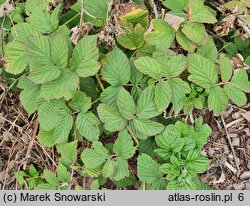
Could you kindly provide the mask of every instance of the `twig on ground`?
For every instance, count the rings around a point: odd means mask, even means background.
[[[9,172],[11,159],[13,152],[13,150],[16,144],[16,141],[15,141],[12,146],[10,151],[9,154],[7,165],[7,167],[5,173],[4,181],[2,189],[3,191],[5,189],[7,178]]]
[[[238,118],[240,119],[236,119],[236,120],[231,122],[226,125],[228,129],[229,128],[232,127],[234,125],[243,121],[244,120],[246,119],[244,118]]]
[[[31,151],[34,143],[34,141],[36,137],[39,126],[39,123],[38,118],[35,122],[35,124],[32,136],[29,144],[27,150],[25,158],[25,161],[23,165],[23,169],[26,170],[27,162],[28,164],[28,159],[29,159],[31,155]]]
[[[239,176],[240,170],[238,162],[236,157],[234,148],[232,144],[232,142],[229,135],[228,130],[228,128],[223,117],[221,115],[220,117],[222,121],[222,123],[224,127],[226,132],[226,136],[232,152],[234,158],[235,164],[237,168],[237,176]]]
[[[250,114],[250,111],[248,111],[239,107],[235,105],[229,104],[230,106],[239,110],[245,113]]]

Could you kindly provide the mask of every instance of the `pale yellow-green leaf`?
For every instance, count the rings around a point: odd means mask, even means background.
[[[42,97],[46,99],[57,99],[64,98],[67,100],[71,99],[73,94],[73,92],[77,90],[78,82],[79,81],[76,74],[69,69],[63,69],[61,72],[61,74],[57,79],[42,85],[41,90],[40,97]]]
[[[127,90],[122,87],[119,92],[118,94],[117,101],[117,106],[121,114],[124,118],[129,120],[133,119],[134,116],[136,111],[136,107],[133,98]]]
[[[156,84],[155,89],[155,103],[159,112],[162,112],[167,109],[168,106],[171,101],[172,93],[171,88],[167,81],[160,81],[160,82]]]
[[[81,135],[83,135],[83,137],[90,141],[97,141],[99,138],[99,125],[100,123],[98,119],[93,113],[89,112],[87,113],[82,113],[78,114],[76,121],[76,127]]]
[[[222,81],[225,82],[229,81],[232,76],[233,70],[233,66],[231,62],[230,63],[230,59],[223,54],[220,54],[220,69]]]
[[[203,24],[194,22],[186,21],[182,26],[182,31],[187,38],[196,44],[201,45],[206,44],[207,41],[209,36],[208,35],[206,31],[205,26]]]
[[[228,98],[224,90],[219,86],[212,87],[208,98],[208,105],[209,109],[213,111],[215,115],[218,115],[228,107]]]
[[[103,104],[100,104],[97,109],[98,113],[98,115],[100,119],[104,124],[105,129],[112,132],[119,131],[125,128],[127,124],[127,120],[123,118],[123,117],[119,111],[115,108],[111,106]]]
[[[160,19],[155,19],[151,22],[153,23],[153,27],[155,31],[149,33],[145,35],[145,40],[151,45],[156,45],[160,47],[161,48],[166,49],[170,47],[175,37],[174,29],[164,20]]]
[[[247,98],[245,93],[239,89],[235,87],[231,84],[226,84],[228,85],[225,85],[224,89],[229,98],[238,106],[242,106],[246,104],[247,102]]]
[[[187,78],[191,81],[204,88],[209,88],[218,82],[218,72],[216,68],[215,69],[215,64],[214,64],[205,58],[200,55],[196,54],[190,54],[188,58],[188,71],[192,74]]]

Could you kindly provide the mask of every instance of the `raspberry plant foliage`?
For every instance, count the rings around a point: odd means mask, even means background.
[[[176,1],[166,0],[161,3],[169,10],[168,15],[174,15],[179,24],[172,24],[166,19],[153,19],[151,31],[149,14],[140,0],[134,2],[139,4],[118,19],[119,28],[123,31],[115,35],[116,46],[110,50],[101,42],[98,32],[112,16],[108,11],[111,0],[99,1],[85,0],[85,11],[82,22],[89,22],[96,28],[87,34],[82,36],[76,45],[72,44],[70,29],[78,25],[81,12],[81,0],[72,6],[67,14],[63,13],[63,4],[55,5],[53,10],[48,10],[49,1],[29,0],[25,3],[19,19],[14,19],[15,24],[11,29],[5,49],[6,72],[16,75],[18,82],[17,87],[21,90],[20,97],[23,106],[29,115],[37,112],[40,125],[38,140],[45,147],[56,146],[57,152],[61,155],[56,176],[53,172],[45,170],[38,182],[31,181],[29,189],[68,189],[70,184],[70,169],[86,177],[94,177],[91,189],[97,189],[109,179],[118,187],[133,185],[139,180],[142,189],[205,189],[206,187],[199,182],[197,174],[205,172],[210,162],[200,152],[211,132],[209,126],[202,123],[201,117],[194,121],[192,113],[194,109],[209,108],[216,116],[226,109],[229,101],[241,106],[247,103],[246,93],[250,92],[247,68],[234,69],[229,54],[218,51],[213,39],[207,32],[204,23],[217,23],[215,11],[205,5],[203,0],[180,0]],[[169,111],[171,107],[176,118],[181,111],[191,118],[192,125],[188,125],[186,120],[178,120],[174,118],[171,122],[164,119],[162,113]],[[79,157],[77,153],[77,147],[83,140],[88,142],[89,147],[84,149]],[[134,174],[129,166],[129,160],[137,158],[137,175]],[[32,177],[39,174],[33,171],[33,175],[24,173],[18,176],[21,183],[24,177]],[[100,137],[115,137],[113,143],[104,143]],[[172,45],[177,45],[182,52],[175,52]]]

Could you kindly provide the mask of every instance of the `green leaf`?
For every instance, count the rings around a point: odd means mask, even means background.
[[[63,117],[63,116],[67,114],[66,110],[65,112],[65,106],[66,108],[65,102],[61,100],[55,100],[48,102],[44,102],[43,104],[39,105],[38,110],[38,116],[40,124],[42,129],[46,129],[48,131],[53,129],[56,127]]]
[[[68,167],[69,167],[74,164],[77,159],[77,141],[76,141],[68,143],[57,145],[56,150],[61,154],[60,161],[60,162]]]
[[[39,143],[43,145],[45,147],[53,147],[54,145],[53,134],[53,130],[47,131],[44,130],[40,130],[38,135],[38,139]]]
[[[170,0],[165,0],[163,3],[163,5],[170,9],[175,11],[179,11],[186,10],[186,9],[188,5],[188,0],[178,0],[174,1]]]
[[[244,92],[239,89],[235,87],[231,84],[227,84],[226,86],[225,84],[224,90],[230,99],[238,106],[242,106],[247,104],[247,98]]]
[[[70,115],[65,115],[54,129],[53,134],[53,143],[55,144],[59,144],[64,143],[68,141],[68,137],[72,128],[73,124],[73,120],[71,116]]]
[[[201,155],[199,151],[195,150],[196,151],[190,151],[190,152],[187,157],[185,161],[186,165],[187,165],[187,169],[188,169],[196,173],[202,173],[206,171],[208,167],[208,159]]]
[[[162,58],[161,56],[156,58],[161,65],[161,71],[163,75],[170,78],[179,76],[184,70],[185,69],[187,65],[187,61],[186,57],[182,55],[177,55],[179,56],[170,56]]]
[[[230,1],[224,4],[223,6],[227,9],[232,10],[236,7],[238,8],[238,11],[242,13],[247,12],[247,8],[244,2],[248,3],[249,6],[249,4],[247,0],[239,0],[241,1],[237,0],[233,0],[231,1]]]
[[[155,156],[154,151],[154,150],[156,147],[155,141],[155,137],[148,137],[148,138],[144,140],[140,140],[138,148],[139,149],[139,153],[144,153],[152,157],[154,157]]]
[[[218,82],[218,72],[215,67],[215,65],[205,58],[199,55],[195,54],[191,54],[188,58],[188,69],[191,74],[188,78],[191,81],[204,88],[209,88]]]
[[[212,38],[207,42],[207,43],[201,46],[197,49],[197,54],[199,54],[204,57],[208,59],[212,62],[215,63],[218,57],[218,52],[214,42]]]
[[[127,187],[128,186],[132,186],[136,184],[137,182],[137,181],[134,176],[130,175],[129,177],[126,177],[118,181],[114,181],[114,184],[119,188]]]
[[[100,177],[101,173],[102,165],[101,165],[97,167],[93,169],[94,168],[85,167],[85,169],[86,173],[92,177]]]
[[[123,130],[119,132],[118,137],[114,144],[113,151],[115,154],[124,159],[128,159],[132,157],[134,155],[135,151],[133,144],[132,138],[127,131],[128,130]]]
[[[180,44],[183,49],[189,52],[194,52],[196,48],[196,45],[185,36],[181,30],[178,30],[177,34],[176,32],[176,39],[179,44]]]
[[[70,174],[67,170],[67,168],[63,165],[59,163],[58,167],[57,168],[57,174],[58,178],[61,182],[65,182],[69,183],[71,179],[71,175]]]
[[[107,15],[108,10],[111,0],[85,0],[84,5],[84,9],[88,12],[85,16],[85,20],[88,20],[89,17],[97,27],[98,26],[101,27],[105,22]],[[80,13],[81,13],[81,0],[78,0],[76,4],[74,4],[71,8],[75,10]],[[92,17],[90,18],[89,15],[94,16],[94,18]]]
[[[23,76],[19,81],[18,86],[19,88],[22,83],[23,85],[22,90],[19,97],[24,108],[28,114],[30,114],[34,113],[37,109],[37,102],[36,104],[37,98],[38,100],[40,86],[35,84],[28,79],[27,77]]]
[[[39,35],[39,32],[35,30],[34,29],[32,25],[30,23],[22,22],[23,23],[19,23],[15,25],[15,29],[13,26],[11,29],[11,33],[9,34],[13,35],[14,39],[17,39],[21,41],[22,42],[26,40],[31,34],[37,36],[35,35]]]
[[[244,92],[245,92],[249,93],[250,91],[250,83],[248,79],[248,74],[246,70],[242,69],[240,70],[235,74],[234,75],[232,79],[232,85],[237,88],[243,91]]]
[[[149,33],[145,35],[145,41],[151,45],[156,45],[163,49],[168,49],[174,41],[175,35],[173,28],[164,20],[162,19],[153,19],[152,21],[153,27],[155,31]]]
[[[74,70],[79,76],[84,77],[88,77],[93,76],[99,71],[100,67],[100,63],[98,62],[99,56],[99,54],[97,46],[97,36],[95,35],[90,35],[92,36],[87,36],[82,38],[78,43],[73,52],[72,57],[69,64],[70,68]]]
[[[225,51],[229,54],[230,54],[231,57],[235,56],[238,52],[238,49],[236,45],[232,42],[224,42],[223,47]]]
[[[130,64],[127,57],[126,56],[119,48],[115,47],[111,53],[109,55],[105,66],[103,70],[102,69],[102,74],[104,78],[107,82],[113,86],[118,86],[127,84],[129,82],[131,73],[130,68]]]
[[[35,7],[35,5],[32,9],[31,16],[27,19],[29,23],[31,23],[34,28],[40,32],[43,33],[49,33],[53,32],[53,29],[51,28],[50,21],[50,16],[47,9],[44,9],[40,7]]]
[[[59,19],[62,9],[62,3],[59,3],[56,7],[52,12],[50,16],[50,25],[53,30],[56,30],[59,24],[59,20],[61,19]]]
[[[220,68],[222,81],[225,82],[229,81],[232,76],[233,70],[233,66],[230,61],[230,59],[223,54],[220,54]]]
[[[172,125],[168,125],[165,129],[161,134],[157,135],[155,139],[156,143],[161,149],[156,149],[154,150],[157,155],[163,159],[168,161],[172,153],[176,153],[181,151],[183,149],[185,142],[184,140],[180,138],[181,136],[180,132]]]
[[[77,90],[78,85],[78,81],[79,81],[76,74],[74,73],[69,69],[63,69],[62,71],[61,69],[61,74],[57,79],[42,85],[40,95],[40,97],[42,97],[48,100],[49,99],[57,99],[64,98],[67,100],[71,99],[72,97],[72,93]]]
[[[81,159],[86,166],[91,168],[95,168],[99,166],[104,163],[109,156],[108,151],[102,144],[101,142],[94,142],[91,149],[88,148],[83,151],[81,155]]]
[[[5,55],[6,61],[5,68],[6,66],[6,71],[13,74],[18,74],[23,72],[26,68],[29,62],[28,56],[26,55],[25,51],[25,47],[22,43],[13,41],[13,42],[8,43],[5,49]]]
[[[45,182],[44,184],[40,184],[35,187],[34,190],[45,190],[46,191],[51,190],[55,190],[58,188],[54,186],[56,185],[46,184]]]
[[[135,128],[134,122],[133,121],[129,121],[127,129],[131,131],[131,134],[132,132],[134,136],[142,140],[144,140],[148,138],[148,136],[144,134],[143,134]]]
[[[154,101],[154,93],[155,87],[152,85],[144,89],[140,96],[140,97],[137,104],[137,116],[142,119],[149,119],[159,115],[160,113],[157,109],[157,108]]]
[[[103,167],[102,172],[103,177],[107,178],[112,176],[114,172],[115,168],[115,164],[116,164],[114,160],[110,159],[108,159],[105,163]]]
[[[209,10],[208,7],[204,6],[204,1],[202,0],[190,0],[190,6],[189,4],[190,10],[189,9],[190,14],[190,18],[192,21],[196,21],[202,23],[216,23],[217,21],[217,20]]]
[[[9,14],[11,17],[13,22],[20,23],[24,21],[24,17],[23,15],[25,12],[25,4],[23,3],[16,3],[15,6],[15,10]],[[0,3],[1,5],[1,1]]]
[[[141,181],[148,183],[152,183],[156,181],[162,177],[162,173],[161,173],[159,168],[159,164],[155,161],[149,156],[145,154],[141,154],[138,158],[138,164],[137,168],[138,172],[138,177],[139,177]]]
[[[92,141],[97,141],[99,138],[100,131],[99,130],[99,125],[100,123],[98,119],[93,113],[89,112],[87,113],[82,113],[78,114],[76,121],[76,127],[81,135],[82,135],[88,140],[94,142]]]
[[[80,91],[76,91],[74,92],[73,93],[72,99],[69,103],[69,106],[73,109],[77,111],[80,111],[84,113],[88,111],[91,107],[92,103],[91,105],[91,98],[87,96],[84,92]]]
[[[131,9],[133,10],[129,12],[124,15],[120,16],[121,20],[125,20],[130,23],[135,24],[139,24],[145,28],[146,29],[147,29],[149,25],[148,10],[139,8],[134,8],[136,9]]]
[[[43,176],[48,183],[55,186],[59,185],[59,181],[55,174],[52,172],[48,170],[45,170],[43,174]]]
[[[101,102],[105,103],[105,104],[115,107],[117,106],[117,101],[118,95],[121,89],[121,86],[109,86],[111,87],[107,87],[101,94],[100,98]]]
[[[158,134],[162,132],[164,128],[165,127],[161,124],[160,123],[149,120],[136,118],[134,120],[133,118],[133,123],[137,131],[138,130],[142,135],[147,136],[153,136]]]
[[[130,28],[130,30],[124,34],[116,37],[117,40],[119,44],[123,46],[125,48],[131,50],[135,50],[143,46],[145,42],[144,41],[144,37],[145,29],[139,24],[138,24],[134,27],[136,28]]]
[[[172,101],[175,113],[176,116],[179,112],[180,112],[183,107],[183,106],[181,102],[186,98],[186,94],[189,94],[191,91],[191,89],[188,83],[179,78],[175,78],[168,80],[168,82],[171,88],[172,92]]]
[[[69,51],[68,44],[66,37],[66,36],[61,33],[57,33],[59,34],[54,35],[51,40],[51,57],[53,61],[54,61],[56,65],[63,68],[67,66],[68,62]]]
[[[160,82],[156,84],[155,89],[155,103],[159,112],[162,112],[167,109],[171,100],[172,92],[170,86],[167,81],[158,81]]]
[[[186,35],[187,38],[196,44],[201,45],[206,44],[208,38],[208,34],[207,33],[204,25],[203,24],[187,21],[183,24],[182,32]]]
[[[208,106],[210,110],[213,110],[214,114],[217,115],[218,115],[228,107],[228,98],[226,94],[223,89],[219,86],[216,86],[211,89],[208,99]]]
[[[129,176],[128,164],[127,161],[119,157],[118,157],[116,162],[116,166],[114,172],[114,180],[117,181],[118,181],[126,177],[130,177]]]
[[[129,120],[133,119],[134,115],[136,112],[136,107],[133,98],[127,90],[122,87],[119,92],[118,94],[117,101],[117,105],[118,109],[123,117],[128,120]]]
[[[90,189],[93,190],[99,190],[99,186],[100,187],[98,179],[94,180],[91,184],[91,185]]]
[[[108,105],[102,104],[100,104],[97,109],[98,113],[100,119],[104,124],[105,129],[112,132],[117,131],[119,131],[125,128],[127,124],[127,120],[123,118],[119,111],[115,108]]]
[[[39,174],[37,170],[36,169],[32,163],[29,167],[29,174],[33,177],[40,175]]]
[[[30,58],[30,62],[32,59],[32,63],[36,65],[45,65],[55,65],[51,57],[51,40],[49,36],[39,35],[31,35],[25,42],[25,46],[26,56],[27,54]],[[31,64],[31,69],[33,69]]]
[[[59,77],[61,73],[60,69],[56,66],[49,65],[45,65],[40,67],[39,67],[31,71],[29,77],[34,83],[38,84],[42,84],[53,81]]]
[[[131,83],[135,85],[140,83],[143,78],[143,74],[139,71],[137,70],[134,64],[135,63],[131,63],[131,80],[130,78]]]
[[[158,79],[162,76],[161,71],[161,65],[154,59],[150,57],[142,57],[135,61],[135,65],[138,70],[144,74],[145,74],[153,78],[154,79]]]
[[[240,36],[236,36],[235,38],[234,36],[234,41],[237,46],[237,48],[241,51],[245,51],[243,50],[247,49],[250,44],[250,40],[248,39],[244,39]]]

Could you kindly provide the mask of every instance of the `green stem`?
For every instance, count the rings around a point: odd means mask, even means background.
[[[137,148],[139,144],[139,141],[136,136],[131,129],[127,126],[128,127],[126,127],[128,131],[132,137],[136,144],[135,148],[136,147]]]
[[[158,10],[157,12],[157,7],[154,1],[155,0],[151,0],[151,3],[154,11],[155,17],[155,19],[158,19],[159,17]]]
[[[190,120],[192,124],[196,123],[194,122],[194,118],[192,112],[190,114]]]
[[[80,13],[79,13],[73,17],[63,24],[62,26],[66,25],[72,21],[80,15]]]
[[[95,75],[95,76],[97,79],[99,85],[102,91],[106,90],[105,89],[103,84],[98,74]]]

